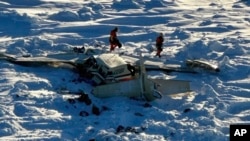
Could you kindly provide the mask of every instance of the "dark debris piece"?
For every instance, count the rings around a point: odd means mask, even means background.
[[[125,131],[125,127],[121,125],[119,125],[116,129],[116,134],[121,133],[119,132],[124,132]]]
[[[81,48],[75,47],[73,49],[74,52],[77,53],[84,53],[85,51],[85,47],[83,45]]]
[[[171,132],[170,135],[171,136],[173,137],[175,134],[174,132]]]
[[[107,111],[112,110],[110,108],[106,106],[102,106],[102,111]]]
[[[128,126],[128,127],[125,128],[125,132],[132,132],[136,133],[136,129],[133,127]]]
[[[89,116],[89,113],[85,111],[82,111],[78,114],[83,117]]]
[[[78,99],[78,101],[83,102],[87,105],[90,105],[92,102],[88,95],[84,93],[83,94],[82,93]]]
[[[186,113],[191,111],[191,109],[189,108],[186,109],[182,112]]]
[[[143,106],[143,107],[148,108],[152,107],[152,105],[148,103],[145,103]]]
[[[146,128],[141,127],[141,128],[126,126],[128,127],[125,127],[121,125],[119,125],[116,129],[116,134],[124,132],[128,132],[137,134],[143,131],[145,131]]]
[[[92,108],[92,113],[98,116],[99,116],[101,112],[100,111],[100,110],[97,106],[93,105]]]
[[[77,102],[73,99],[69,98],[68,101],[70,104],[75,104]]]
[[[144,115],[138,112],[134,113],[135,116],[139,116],[140,117],[144,116]]]

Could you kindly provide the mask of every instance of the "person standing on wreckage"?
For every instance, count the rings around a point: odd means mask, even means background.
[[[161,52],[163,51],[162,45],[163,47],[164,38],[163,37],[163,33],[160,33],[158,37],[156,39],[156,50],[157,48],[156,57],[157,55],[160,59],[161,56]]]
[[[122,45],[118,39],[117,36],[118,29],[116,26],[112,31],[111,29],[109,41],[110,43],[110,52],[114,51],[114,50],[117,45],[120,49],[122,46]]]

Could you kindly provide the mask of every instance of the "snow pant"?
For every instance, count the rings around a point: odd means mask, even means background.
[[[157,56],[161,57],[161,55],[160,55],[163,49],[162,50],[162,45],[156,45],[157,49],[157,51],[156,56]]]
[[[110,51],[113,51],[117,45],[120,49],[122,46],[122,45],[118,39],[114,39],[113,41],[109,40],[110,42]]]

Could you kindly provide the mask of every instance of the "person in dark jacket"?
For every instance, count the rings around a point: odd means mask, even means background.
[[[122,45],[118,39],[117,36],[118,29],[116,26],[112,31],[111,29],[109,41],[110,43],[110,51],[113,51],[117,45],[120,49],[122,46]]]
[[[158,37],[156,39],[156,46],[157,50],[156,57],[157,55],[160,59],[161,55],[160,55],[163,49],[163,41],[164,43],[163,33],[160,33]]]

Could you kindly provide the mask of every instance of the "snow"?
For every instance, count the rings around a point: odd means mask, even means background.
[[[102,99],[94,97],[91,93],[92,85],[78,79],[78,74],[66,68],[55,68],[46,66],[38,67],[26,67],[13,64],[4,60],[0,60],[0,140],[111,140],[144,141],[209,140],[216,140],[225,141],[229,139],[229,124],[244,123],[249,123],[250,119],[250,55],[250,34],[249,30],[250,20],[249,1],[237,0],[157,0],[140,0],[136,1],[130,0],[73,0],[69,1],[63,0],[1,0],[0,5],[0,51],[19,56],[30,54],[34,56],[45,56],[51,54],[64,53],[82,45],[99,49],[105,52],[109,50],[108,38],[110,30],[116,26],[119,27],[118,37],[123,44],[121,49],[116,48],[115,53],[124,52],[130,55],[138,55],[140,51],[149,58],[154,58],[154,42],[157,35],[162,32],[165,38],[163,54],[163,59],[159,59],[160,63],[171,64],[183,64],[186,59],[199,59],[206,60],[214,64],[219,65],[221,72],[215,73],[201,72],[197,74],[174,73],[168,74],[156,71],[148,73],[151,78],[170,78],[187,80],[191,81],[192,94],[181,96],[165,96],[161,99],[149,102],[120,97]],[[77,100],[80,95],[74,94],[67,94],[67,91],[79,92],[83,91],[88,94],[92,102],[90,105]],[[92,112],[97,107],[100,113]]]

